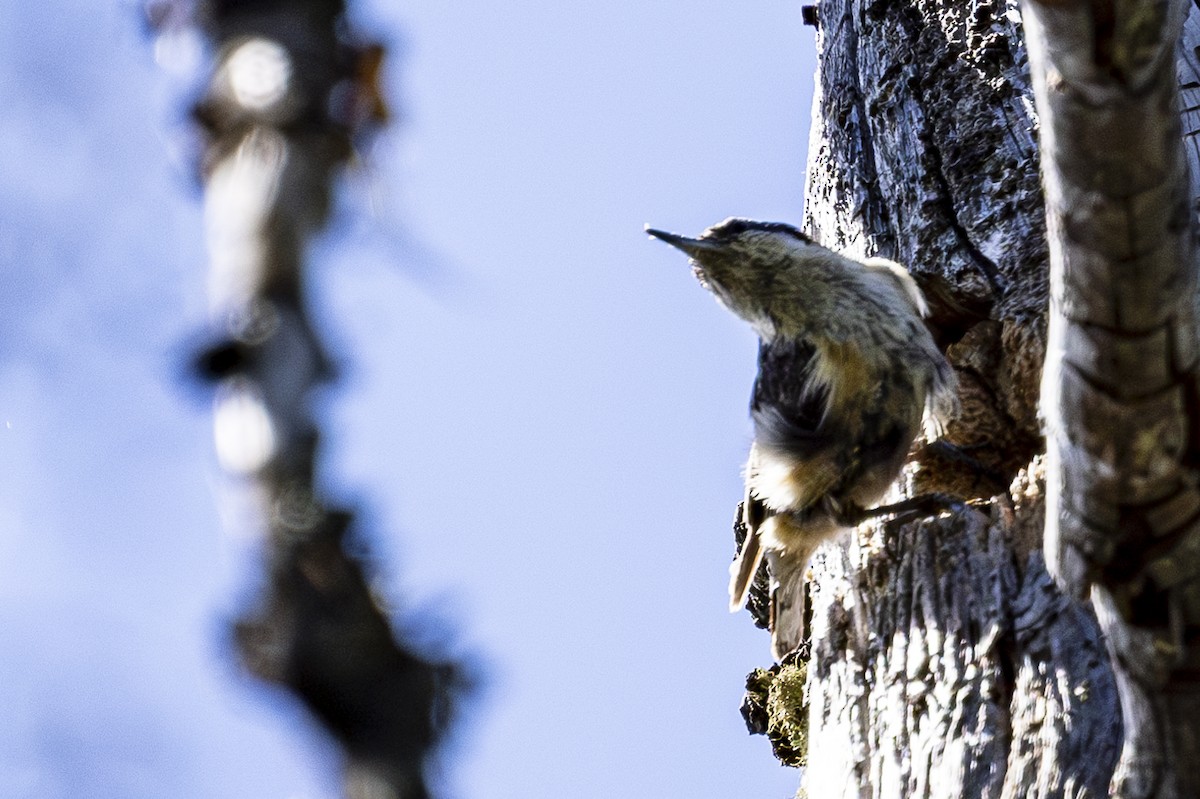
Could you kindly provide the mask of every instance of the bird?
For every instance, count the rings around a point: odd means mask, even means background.
[[[858,259],[830,250],[791,224],[734,217],[712,226],[695,239],[646,226],[646,233],[688,254],[695,277],[721,304],[750,324],[759,337],[758,368],[749,404],[754,436],[744,471],[745,493],[740,514],[748,533],[730,568],[730,611],[744,607],[754,577],[764,556],[770,573],[770,623],[773,656],[780,662],[805,640],[805,587],[809,561],[820,545],[885,508],[874,508],[897,479],[913,443],[924,432],[933,437],[957,412],[957,381],[953,368],[936,345],[923,319],[928,313],[924,297],[909,273],[900,264],[881,258]]]

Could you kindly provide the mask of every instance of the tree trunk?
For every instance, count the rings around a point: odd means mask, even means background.
[[[1116,796],[1173,799],[1200,795],[1200,555],[1200,344],[1197,338],[1195,226],[1178,102],[1177,43],[1189,5],[1181,0],[1134,0],[1107,3],[1031,0],[1024,9],[1042,132],[1043,171],[1048,209],[1052,296],[1043,408],[1048,430],[1048,499],[1047,552],[1055,577],[1072,595],[1093,597],[1111,653],[1127,729],[1114,785]],[[1195,48],[1185,48],[1179,71],[1194,85]]]
[[[823,0],[818,9],[819,84],[814,105],[805,226],[821,243],[856,255],[893,257],[912,271],[930,299],[932,325],[960,375],[963,412],[945,436],[955,447],[920,450],[901,487],[905,493],[937,489],[980,501],[966,510],[903,525],[869,524],[821,550],[813,564],[811,660],[808,664],[807,709],[797,707],[799,692],[771,689],[788,683],[791,665],[752,687],[752,699],[765,700],[777,751],[788,752],[781,722],[808,711],[810,738],[804,785],[811,797],[1106,797],[1123,739],[1118,693],[1099,626],[1091,607],[1059,591],[1046,569],[1042,551],[1046,484],[1037,403],[1046,338],[1048,263],[1032,91],[1017,4],[984,0],[967,4],[946,0]]]

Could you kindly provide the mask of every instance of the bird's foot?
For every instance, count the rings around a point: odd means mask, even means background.
[[[901,524],[921,518],[928,517],[944,511],[956,511],[964,509],[967,503],[959,497],[943,493],[929,492],[891,504],[868,508],[851,505],[844,506],[837,518],[838,522],[852,528],[865,521],[886,516],[893,516],[892,522]]]

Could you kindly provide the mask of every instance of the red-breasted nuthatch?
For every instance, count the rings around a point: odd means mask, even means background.
[[[750,404],[755,436],[745,471],[746,491],[742,515],[748,534],[731,568],[730,609],[735,612],[744,606],[751,582],[765,554],[771,575],[771,625],[773,655],[779,660],[798,647],[804,638],[805,576],[810,558],[820,545],[863,518],[863,511],[880,500],[895,480],[926,419],[938,425],[957,411],[956,376],[923,322],[926,302],[910,275],[899,265],[883,259],[858,260],[832,252],[790,225],[731,218],[692,238],[647,228],[647,233],[687,253],[699,281],[726,307],[751,324],[760,337],[759,369]]]

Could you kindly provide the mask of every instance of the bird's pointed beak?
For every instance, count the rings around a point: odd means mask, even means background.
[[[718,243],[710,239],[696,239],[652,228],[647,224],[644,231],[650,236],[658,239],[684,252],[694,258],[700,257],[703,253],[716,251],[721,248]]]

